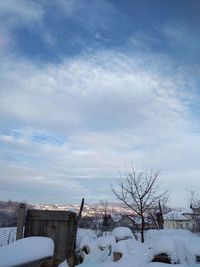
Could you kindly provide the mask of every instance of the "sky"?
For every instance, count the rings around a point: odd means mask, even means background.
[[[0,191],[0,200],[8,199],[36,203],[78,204],[83,196],[89,204],[103,200],[116,201],[115,197],[111,191],[110,185],[115,184],[119,174],[132,164],[137,169],[143,168],[160,170],[159,178],[164,188],[170,191],[169,206],[188,206],[187,196],[190,190],[200,191],[200,104],[200,0],[122,0],[57,0],[53,1],[43,0],[0,0]]]

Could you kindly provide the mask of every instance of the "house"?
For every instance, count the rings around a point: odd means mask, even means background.
[[[193,232],[198,233],[200,232],[200,212],[199,208],[188,208],[190,209],[186,209],[182,211],[184,216],[190,220],[191,220],[192,224],[192,229],[189,229]]]
[[[194,225],[195,223],[193,217],[193,212],[190,208],[190,210],[174,210],[169,212],[163,216],[164,220],[164,228],[182,229],[187,229],[192,231],[194,229]]]
[[[114,228],[119,227],[127,227],[132,229],[133,227],[133,221],[127,216],[119,214],[114,214],[114,213],[110,215],[108,215],[107,222],[107,229],[108,231],[112,231]]]
[[[137,215],[131,215],[133,216],[127,215],[115,214],[111,214],[110,221],[110,228],[113,229],[116,227],[127,227],[134,231],[140,231],[142,222],[140,217]],[[157,228],[153,220],[149,217],[145,217],[145,229],[152,229]]]

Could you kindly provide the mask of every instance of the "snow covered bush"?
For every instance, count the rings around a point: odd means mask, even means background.
[[[111,235],[109,236],[102,236],[97,238],[96,242],[98,247],[102,250],[107,249],[105,248],[109,248],[110,249],[112,245],[116,244],[115,243],[115,237]]]
[[[117,242],[121,240],[132,239],[134,238],[134,236],[131,230],[129,229],[131,228],[123,227],[118,227],[114,229],[113,230],[111,234],[113,234],[111,235],[115,237],[116,241]]]
[[[52,239],[45,237],[28,237],[16,241],[6,246],[1,247],[0,250],[0,266],[3,267],[8,267],[22,264],[26,264],[30,262],[45,258],[52,257],[54,252],[54,243]]]
[[[170,238],[166,237],[160,237],[155,243],[151,250],[152,261],[155,261],[169,263],[174,263],[176,264],[178,262],[176,250],[175,243]]]
[[[182,231],[172,230],[174,231],[160,231],[160,237],[150,243],[153,244],[151,249],[150,252],[152,261],[170,263],[175,264],[194,263],[195,257],[195,252],[190,248],[190,244],[189,240],[194,241],[194,237],[193,234],[192,234],[187,231]],[[197,243],[199,244],[200,241],[198,237],[199,242]],[[179,232],[179,234],[176,233]]]
[[[86,235],[82,240],[81,244],[90,247],[90,254],[84,254],[84,259],[80,267],[156,267],[167,266],[166,263],[169,263],[173,266],[187,267],[190,266],[194,267],[199,265],[195,262],[200,254],[200,238],[196,235],[188,231],[184,230],[169,229],[165,230],[151,230],[146,233],[146,240],[143,244],[135,239],[130,229],[123,227],[119,227],[114,229],[110,235],[99,237],[90,237]],[[152,262],[154,260],[157,262]]]

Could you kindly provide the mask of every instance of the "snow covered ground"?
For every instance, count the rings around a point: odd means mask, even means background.
[[[146,240],[143,244],[135,240],[133,236],[128,236],[128,231],[124,229],[115,229],[111,236],[107,236],[99,238],[90,237],[86,235],[82,237],[80,244],[82,249],[86,246],[89,248],[90,254],[84,254],[84,259],[83,263],[76,266],[85,267],[167,267],[166,263],[152,262],[154,256],[163,253],[167,254],[170,259],[172,264],[170,266],[182,267],[191,266],[200,266],[200,265],[196,263],[196,256],[200,255],[200,238],[197,236],[186,230],[174,230],[170,229],[164,230],[149,230],[146,234]],[[118,261],[113,262],[113,253],[121,253],[122,257]],[[121,240],[124,235],[125,240]],[[120,239],[121,241],[115,242]]]
[[[81,267],[167,267],[166,263],[152,262],[153,259],[156,255],[164,253],[170,258],[172,264],[170,266],[178,267],[199,266],[196,262],[196,256],[200,256],[200,237],[186,230],[164,229],[166,230],[150,230],[146,232],[145,241],[143,244],[136,240],[129,229],[121,227],[121,228],[116,229],[111,233],[107,233],[103,236],[99,237],[96,236],[94,231],[87,229],[79,229],[77,239],[77,243],[81,250],[85,260],[80,264],[76,266]],[[23,244],[25,239],[13,243],[8,246],[0,247],[0,267],[11,266],[13,265],[5,265],[5,260],[18,259],[19,261],[20,255],[20,249],[26,251],[27,260],[47,255],[51,255],[52,251],[52,244],[46,244],[41,243],[46,241],[37,239],[37,244],[33,245],[32,241],[27,245]],[[121,255],[121,258],[114,263],[114,254]],[[41,256],[40,247],[47,248]],[[65,262],[59,267],[68,267],[67,263]],[[9,247],[11,247],[11,252],[5,253]],[[12,254],[12,258],[8,256]]]

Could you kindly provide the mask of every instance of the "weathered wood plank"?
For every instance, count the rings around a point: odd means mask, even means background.
[[[21,239],[23,236],[23,229],[25,221],[26,205],[24,203],[20,203],[19,206],[18,214],[17,219],[17,227],[16,240]]]
[[[61,221],[59,220],[68,221],[69,219],[69,212],[65,211],[57,211],[35,210],[28,210],[27,215],[29,218],[29,220],[54,220]]]
[[[34,210],[30,210],[27,212],[27,216],[25,228],[25,232],[24,237],[33,236],[45,236],[53,239],[55,247],[53,260],[43,266],[51,266],[55,267],[56,266],[67,258],[72,255],[74,247],[72,247],[72,242],[76,228],[77,219],[75,213],[64,211],[56,211]]]

